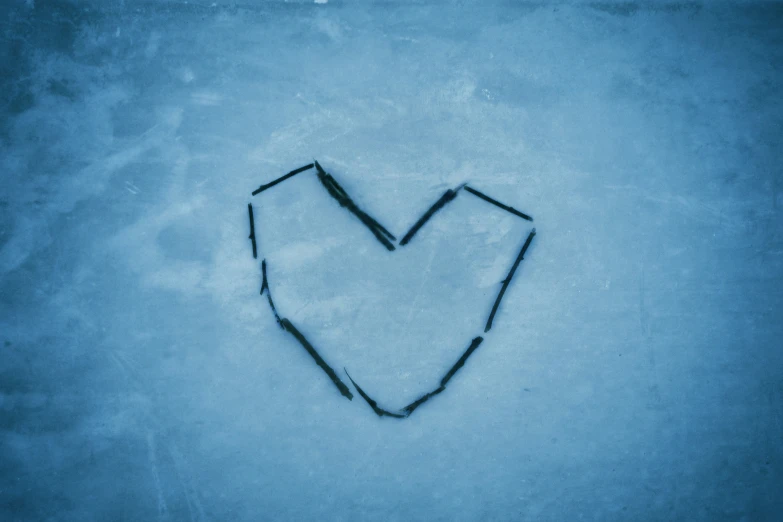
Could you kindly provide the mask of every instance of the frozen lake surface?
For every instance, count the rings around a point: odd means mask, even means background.
[[[590,3],[282,1],[237,2],[6,0],[2,9],[0,161],[0,520],[554,521],[587,520],[773,521],[783,517],[783,143],[783,5],[776,3]],[[387,237],[325,191],[314,167],[252,197],[251,191],[316,158],[360,208],[390,232]],[[443,391],[404,419],[376,416],[343,369],[383,408],[393,413],[435,388],[477,335],[484,339]],[[280,328],[261,289],[264,258],[277,311],[304,334],[354,398],[349,401],[290,332]],[[486,333],[487,316],[532,227],[537,230]],[[460,191],[404,245],[398,241],[448,189]],[[535,218],[532,223],[472,195],[463,183]],[[253,204],[258,259],[252,258],[247,203]]]

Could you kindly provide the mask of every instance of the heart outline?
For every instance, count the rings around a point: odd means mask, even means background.
[[[396,241],[396,237],[371,216],[359,208],[337,181],[315,160],[310,164],[296,169],[262,186],[250,193],[254,196],[302,172],[316,168],[318,179],[333,199],[357,217],[390,252],[396,249],[390,241]],[[400,414],[382,408],[366,393],[343,367],[344,372],[356,390],[377,415],[403,419],[408,417],[420,406],[436,395],[445,391],[446,385],[483,341],[483,337],[477,336],[459,359],[440,381],[440,385],[432,391],[424,394],[415,401],[400,409]],[[274,304],[267,276],[266,258],[261,263],[262,275],[261,296],[266,292],[269,305],[278,324],[284,330],[291,333],[332,381],[343,396],[352,401],[353,395],[347,386],[307,339],[287,318],[281,318]],[[464,188],[466,192],[526,220],[533,221],[533,218],[482,193],[464,183],[455,189],[448,189],[416,222],[399,242],[399,246],[406,246],[419,230],[440,210],[456,198],[460,190]],[[513,277],[536,234],[536,229],[532,228],[512,267],[504,280],[492,308],[485,327],[485,333],[491,329],[495,315]],[[254,259],[257,259],[257,247],[252,203],[248,203],[248,210],[250,225],[250,233],[248,237],[251,241]]]

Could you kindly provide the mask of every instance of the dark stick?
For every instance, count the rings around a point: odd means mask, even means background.
[[[356,209],[363,213],[366,217],[371,222],[373,226],[377,228],[382,232],[391,240],[396,241],[396,237],[391,233],[384,227],[379,223],[371,217],[356,207]],[[344,197],[349,199],[346,192],[344,190],[334,178],[334,177],[328,174],[326,176],[329,180],[335,189],[341,193]]]
[[[421,218],[417,221],[400,242],[401,246],[405,246],[418,231],[434,214],[457,196],[457,191],[450,189],[449,188],[441,197],[438,201],[429,208]]]
[[[385,416],[389,416],[395,418],[404,418],[407,416],[400,414],[390,412],[381,408],[377,406],[377,402],[368,396],[364,391],[352,378],[345,368],[344,369],[345,373],[358,392],[370,406],[376,414],[380,417]]]
[[[472,341],[469,347],[441,381],[440,386],[434,390],[422,396],[412,403],[402,409],[409,417],[417,408],[434,396],[444,391],[448,382],[465,363],[470,356],[478,347],[482,343],[483,339],[482,337],[475,337]]]
[[[341,206],[349,206],[351,211],[355,213],[359,212],[370,222],[368,223],[363,219],[365,225],[377,228],[382,232],[390,239],[396,241],[396,237],[378,222],[364,212],[359,209],[347,194],[347,193],[331,174],[327,173],[316,160],[313,160],[319,175],[319,179],[322,177],[328,180],[329,184],[335,189],[334,194],[330,189],[330,194],[340,202]]]
[[[393,235],[379,223],[356,205],[345,193],[342,188],[331,175],[327,174],[323,177],[331,186],[330,194],[343,206],[356,215],[368,228],[375,229],[383,234],[391,240],[396,240],[395,236]]]
[[[250,230],[249,239],[251,240],[252,244],[253,258],[256,259],[257,257],[257,248],[255,235],[254,224],[253,207],[249,202],[248,207],[250,226]]]
[[[395,250],[394,246],[381,231],[384,231],[391,236],[379,223],[357,207],[355,203],[345,193],[342,188],[334,182],[332,177],[325,172],[316,161],[315,164],[318,171],[318,176],[319,180],[333,198],[343,207],[350,211],[358,218],[389,251]]]
[[[325,178],[334,190],[334,192],[327,188],[332,196],[340,202],[341,206],[345,206],[351,211],[355,213],[368,227],[373,227],[378,229],[386,235],[390,239],[396,241],[396,237],[378,222],[364,212],[359,209],[347,194],[347,193],[331,174],[327,173],[315,159],[314,162],[320,179]],[[360,213],[362,216],[358,216]]]
[[[483,338],[479,336],[473,339],[470,345],[460,358],[444,377],[441,381],[441,387],[445,387],[449,381],[456,373],[465,363],[470,356],[478,347],[482,342]]]
[[[440,386],[440,387],[431,392],[424,395],[412,403],[402,409],[402,411],[406,412],[406,416],[410,416],[413,412],[416,409],[427,401],[432,397],[440,393],[445,390],[445,386]]]
[[[269,288],[267,279],[266,270],[266,264],[265,259],[262,262],[262,284],[260,294],[263,295],[265,290],[266,290],[268,301],[276,320],[280,327],[284,329],[281,319],[277,312],[271,296],[271,292]]]
[[[266,272],[266,262],[264,258],[262,261],[262,284],[260,292],[260,295],[263,295],[265,289],[269,290],[268,289],[268,284]]]
[[[279,178],[269,183],[260,186],[259,188],[252,192],[253,197],[254,196],[267,189],[272,187],[301,172],[311,169],[314,165],[312,163],[294,170]]]
[[[284,329],[292,334],[306,350],[315,361],[320,368],[327,374],[335,385],[340,390],[341,394],[350,400],[354,397],[348,388],[339,378],[334,371],[324,360],[307,340],[288,319],[284,318],[280,321]]]
[[[342,197],[348,197],[346,192],[341,185],[339,185],[333,177],[325,171],[317,160],[314,160],[314,164],[317,170],[317,173],[328,178],[332,183],[335,189],[339,192]]]
[[[533,221],[532,217],[521,212],[517,210],[512,207],[505,205],[494,199],[468,186],[464,186],[465,190],[478,197],[490,203],[511,213],[529,221]]]
[[[532,240],[536,233],[535,227],[530,233],[526,240],[509,273],[504,281],[500,291],[493,306],[485,328],[485,332],[489,331],[491,328],[493,320],[503,296],[513,276]]]

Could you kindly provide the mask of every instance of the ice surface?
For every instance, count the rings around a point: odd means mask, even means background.
[[[4,92],[0,125],[0,520],[778,520],[781,516],[783,412],[783,249],[780,190],[783,11],[778,3],[674,4],[652,3],[330,2],[11,1],[1,8],[0,79]],[[359,205],[399,239],[444,192],[466,183],[536,218],[529,223],[462,191],[405,245],[390,253],[321,187],[313,169],[253,197],[253,189],[317,158]],[[441,394],[404,420],[377,417],[357,393],[347,401],[291,335],[278,327],[261,290],[261,258],[266,258],[275,303],[346,381],[342,366],[384,408],[397,409],[434,387],[477,334],[486,338]],[[531,227],[538,231],[501,304],[492,331],[482,334],[486,316]],[[252,259],[246,203],[254,204],[259,259]]]

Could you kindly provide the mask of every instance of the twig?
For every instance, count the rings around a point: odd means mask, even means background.
[[[470,345],[460,358],[441,380],[441,387],[445,387],[449,381],[456,373],[465,363],[470,356],[478,347],[482,342],[483,338],[479,336],[473,339]]]
[[[517,210],[512,207],[505,205],[494,199],[468,186],[464,186],[465,190],[474,195],[490,203],[511,213],[529,221],[533,221],[532,217]]]
[[[488,332],[491,328],[493,320],[503,296],[513,276],[532,240],[536,233],[535,227],[530,233],[526,240],[509,273],[503,283],[500,291],[493,306],[485,328],[485,332]]]
[[[422,396],[412,403],[402,409],[402,411],[406,412],[406,416],[410,415],[420,406],[436,395],[444,391],[448,382],[465,363],[470,356],[478,347],[484,339],[480,336],[473,339],[470,345],[460,358],[442,379],[439,387],[432,391]]]
[[[338,389],[342,395],[352,401],[353,396],[348,388],[339,378],[334,371],[324,360],[315,349],[303,335],[288,319],[284,318],[281,321],[283,328],[294,336],[315,361],[318,366],[326,373]]]
[[[390,252],[396,249],[386,236],[394,238],[385,228],[358,207],[331,175],[326,173],[317,161],[313,161],[316,167],[319,180],[329,193],[340,205],[348,210],[358,218]]]
[[[378,229],[391,240],[396,241],[396,237],[391,233],[384,227],[379,223],[371,217],[362,211],[357,207],[357,210],[363,214],[366,218],[372,225],[374,227]],[[334,178],[331,174],[326,174],[326,176],[331,183],[335,189],[341,193],[343,197],[350,199],[345,191]]]
[[[412,403],[406,406],[401,410],[406,413],[406,417],[411,415],[415,409],[416,409],[427,401],[432,397],[440,393],[445,390],[445,386],[440,386],[440,387],[431,392],[424,395]]]
[[[250,230],[249,239],[251,240],[252,244],[253,258],[256,259],[257,257],[257,250],[256,239],[255,235],[254,222],[253,209],[252,204],[248,203],[249,220],[250,224]]]
[[[413,226],[407,233],[400,242],[401,247],[402,246],[406,245],[418,231],[436,212],[442,208],[449,202],[456,198],[458,189],[457,191],[450,189],[443,194],[439,200],[428,209],[425,213]]]
[[[369,397],[364,391],[352,378],[344,367],[344,370],[349,379],[360,395],[370,406],[373,410],[379,417],[386,416],[397,418],[405,418],[406,415],[399,414],[388,411],[378,407],[377,402]]]
[[[284,329],[280,316],[277,312],[274,304],[272,298],[268,283],[266,271],[266,262],[264,258],[262,261],[262,284],[260,292],[260,295],[263,295],[265,290],[267,295],[268,302],[277,322],[280,327]]]
[[[254,196],[267,189],[272,187],[301,172],[311,169],[314,165],[312,163],[294,170],[279,178],[269,183],[260,186],[259,188],[252,192],[253,197]]]

